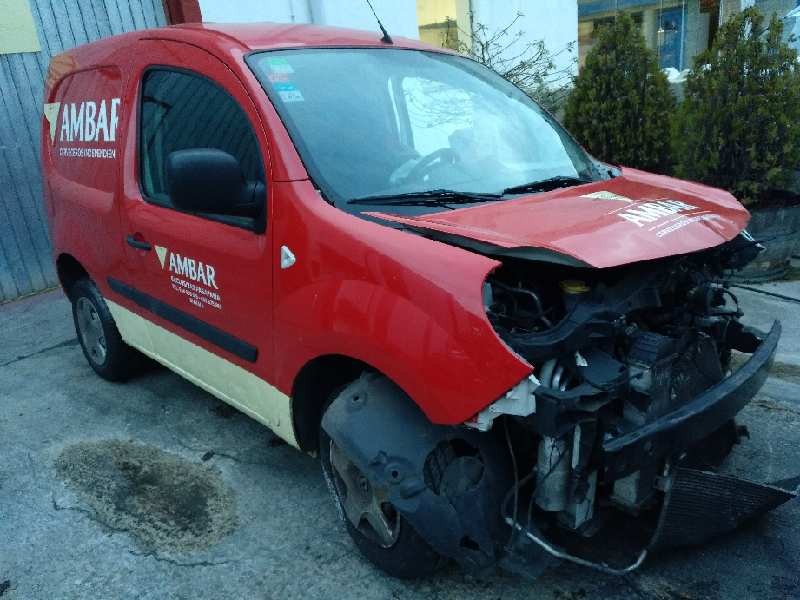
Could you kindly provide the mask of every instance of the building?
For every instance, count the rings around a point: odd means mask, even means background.
[[[118,33],[176,23],[201,21],[269,21],[316,24],[378,30],[367,0],[68,0],[0,0],[0,113],[0,303],[57,284],[41,202],[42,186],[39,173],[39,138],[43,84],[51,56],[75,46]],[[649,46],[658,52],[660,65],[680,70],[690,67],[695,56],[712,42],[718,25],[736,11],[754,3],[766,10],[783,16],[800,3],[795,0],[372,0],[376,12],[392,35],[423,39],[433,44],[455,48],[475,43],[471,36],[477,27],[492,36],[500,31],[509,43],[503,54],[510,59],[540,39],[555,58],[555,70],[566,76],[578,73],[577,45],[581,61],[594,44],[598,31],[620,10],[629,11],[640,25]]]
[[[690,66],[694,57],[707,48],[719,22],[719,0],[580,0],[579,5],[579,38],[581,64],[595,43],[598,31],[620,10],[628,12],[641,27],[647,46],[657,53],[661,67],[682,70]]]
[[[41,198],[42,190],[39,168],[39,139],[42,116],[43,85],[51,57],[74,46],[128,31],[199,19],[199,11],[189,3],[181,0],[57,0],[2,0],[0,15],[0,303],[57,285]]]
[[[620,11],[628,12],[640,26],[647,46],[656,52],[662,68],[672,68],[681,71],[692,67],[695,57],[712,43],[720,23],[745,8],[755,5],[767,14],[777,14],[782,17],[798,5],[798,0],[578,0],[579,26],[579,58],[581,66],[596,41],[599,30]]]

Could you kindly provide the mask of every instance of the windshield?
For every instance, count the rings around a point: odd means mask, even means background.
[[[339,48],[271,51],[253,54],[247,59],[287,127],[311,177],[326,196],[339,206],[358,199],[446,190],[479,194],[501,194],[504,190],[551,178],[590,179],[593,167],[592,160],[552,118],[521,91],[490,70],[466,58],[442,53],[396,49],[347,49]]]

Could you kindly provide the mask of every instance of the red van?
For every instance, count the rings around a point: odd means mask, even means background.
[[[46,202],[58,274],[72,305],[78,337],[90,366],[103,378],[122,381],[131,373],[137,352],[149,356],[270,428],[290,444],[318,457],[343,522],[358,548],[384,571],[403,578],[427,575],[448,558],[476,570],[499,562],[533,569],[556,557],[610,572],[628,572],[656,550],[702,542],[792,498],[794,491],[742,481],[715,471],[740,437],[733,418],[762,386],[774,356],[781,325],[764,334],[746,327],[726,277],[756,256],[762,247],[744,231],[750,215],[728,192],[603,163],[587,154],[554,119],[518,89],[488,69],[449,51],[357,31],[294,25],[197,25],[134,32],[77,48],[55,58],[48,74],[41,143]]]

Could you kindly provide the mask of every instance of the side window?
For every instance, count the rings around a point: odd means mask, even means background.
[[[140,124],[140,179],[146,199],[157,204],[171,207],[166,171],[167,158],[172,152],[198,148],[222,150],[237,159],[248,187],[264,199],[264,173],[258,144],[245,113],[235,100],[222,88],[203,76],[165,69],[153,69],[146,73],[143,84]],[[239,199],[231,198],[232,210]]]

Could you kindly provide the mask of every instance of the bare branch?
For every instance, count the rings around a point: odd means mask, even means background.
[[[470,13],[470,32],[465,31],[456,24],[458,40],[455,50],[487,66],[514,84],[551,111],[555,111],[563,102],[572,86],[573,78],[573,68],[578,59],[574,56],[576,44],[572,42],[554,52],[550,51],[542,40],[528,42],[524,42],[525,34],[518,26],[524,14],[519,12],[507,25],[495,30],[490,30],[485,24],[475,21],[474,14]],[[561,63],[565,54],[573,57],[568,66],[557,66],[557,60]]]

